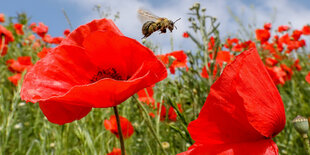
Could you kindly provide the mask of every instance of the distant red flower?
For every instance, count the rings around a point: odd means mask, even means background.
[[[208,46],[208,51],[213,51],[214,49],[215,43],[215,39],[212,35],[209,39]]]
[[[18,82],[21,78],[21,73],[17,73],[12,76],[8,77],[9,81],[11,81],[16,87],[18,84]]]
[[[14,40],[13,34],[11,32],[1,25],[0,26],[0,56],[4,56],[7,52],[7,48],[8,50],[7,45],[10,43],[8,42],[13,42]]]
[[[285,84],[286,72],[284,71],[283,70],[281,67],[275,66],[273,67],[266,67],[267,70],[270,76],[276,85],[281,84],[281,85]]]
[[[56,37],[52,38],[52,39],[51,43],[54,44],[60,44],[63,40],[65,38],[61,37]]]
[[[231,49],[234,45],[239,43],[239,42],[238,38],[228,38],[226,41],[226,43],[224,45],[225,48]]]
[[[268,58],[265,59],[265,62],[267,65],[272,67],[276,65],[278,62],[276,59],[268,57]]]
[[[64,32],[64,36],[68,36],[70,34],[70,30],[69,29],[65,29]]]
[[[278,32],[280,32],[280,33],[284,31],[286,31],[290,29],[290,27],[286,25],[282,25],[278,27]]]
[[[130,121],[124,117],[120,116],[120,123],[123,136],[125,139],[130,137],[134,132],[134,129]],[[111,132],[115,135],[116,135],[117,138],[119,138],[117,123],[115,115],[111,115],[109,120],[104,120],[104,124],[105,128]]]
[[[161,59],[164,64],[169,65],[169,63],[171,63],[169,67],[171,73],[174,74],[175,74],[175,68],[181,68],[186,67],[184,68],[188,69],[187,64],[187,56],[184,52],[183,50],[178,50],[180,51],[176,51],[162,55],[161,55],[156,56]],[[171,60],[168,58],[172,58],[173,59],[172,63],[168,61]]]
[[[103,108],[117,106],[140,90],[150,86],[166,78],[167,74],[165,67],[150,50],[131,38],[124,37],[111,20],[102,19],[100,20],[95,20],[74,30],[60,45],[56,47],[48,54],[37,62],[28,72],[25,76],[20,95],[23,100],[34,103],[38,102],[41,109],[44,114],[50,122],[60,124],[68,123],[82,118],[88,114],[92,108]]]
[[[121,155],[121,149],[117,148],[113,148],[112,152],[111,152],[106,155]]]
[[[300,36],[302,35],[302,31],[298,30],[294,30],[292,36],[292,37],[295,41],[299,40]]]
[[[29,29],[31,29],[34,33],[37,26],[36,23],[32,23],[29,25]]]
[[[265,23],[264,26],[265,31],[266,30],[270,30],[272,26],[271,23]]]
[[[138,99],[138,100],[147,104],[147,105],[154,106],[155,101],[153,97],[154,92],[153,90],[153,86],[149,87],[148,87],[144,89],[141,89],[138,93],[137,91]]]
[[[168,111],[168,119],[172,121],[176,121],[177,119],[177,114],[172,106],[171,106]],[[177,104],[178,108],[179,111],[182,112],[183,112],[181,104]]]
[[[293,73],[292,69],[287,66],[288,65],[282,64],[280,66],[285,73],[286,71],[286,75],[285,79],[286,81],[291,80]]]
[[[39,35],[39,36],[43,38],[45,35],[46,33],[47,35],[48,30],[48,26],[44,25],[44,23],[40,22],[39,22],[37,27],[36,25],[33,29],[33,31]]]
[[[268,41],[270,37],[270,32],[268,30],[262,29],[258,29],[255,31],[256,35],[256,39],[260,41],[261,44],[263,44],[267,42],[268,42]]]
[[[23,27],[24,25],[17,23],[15,25],[14,23],[14,28],[17,34],[20,35],[24,35]]]
[[[163,121],[166,119],[166,108],[162,102],[162,104],[158,103],[157,104],[157,114],[160,115],[160,120]]]
[[[37,54],[38,57],[42,59],[43,58],[47,55],[48,52],[52,50],[52,48],[49,48],[43,47],[43,49],[38,53]]]
[[[155,118],[155,114],[152,112],[150,112],[149,115],[150,116],[153,118]]]
[[[296,70],[300,71],[302,68],[300,64],[299,63],[299,59],[296,59],[294,62],[293,67],[297,69]]]
[[[289,43],[291,40],[289,35],[287,34],[284,35],[279,38],[279,43],[281,43],[282,45],[282,43],[286,44],[290,44]]]
[[[6,63],[9,70],[14,73],[20,73],[27,69],[29,70],[33,65],[31,61],[31,57],[29,56],[21,56],[20,58],[19,56],[17,60],[11,59],[7,60]]]
[[[184,32],[183,35],[184,38],[188,38],[189,36],[190,35],[186,32]]]
[[[310,25],[305,25],[302,30],[303,35],[310,35]]]
[[[305,79],[310,85],[310,70],[305,78]]]
[[[213,70],[213,78],[215,78],[218,71],[218,64],[221,68],[224,62],[229,63],[232,61],[233,57],[230,53],[231,52],[225,51],[221,51],[217,52],[217,54]],[[201,76],[205,78],[209,78],[208,72],[206,66],[204,66],[201,73]],[[210,70],[211,64],[212,63],[208,63],[208,66]],[[210,58],[213,59],[213,57],[214,56],[210,55]]]
[[[265,68],[256,50],[252,49],[239,54],[234,62],[227,66],[221,76],[212,86],[205,103],[197,119],[191,122],[188,127],[189,132],[195,143],[189,150],[179,155],[197,155],[230,154],[278,154],[278,148],[271,138],[277,135],[284,127],[286,121],[284,107],[279,93],[277,89]]]
[[[0,23],[3,22],[5,22],[5,15],[2,13],[0,13]]]
[[[202,69],[201,75],[203,78],[207,78],[208,79],[209,78],[209,74],[205,65]],[[214,65],[213,71],[213,75],[212,78],[215,79],[216,77],[216,76],[218,69],[217,65]],[[208,64],[209,70],[211,66],[211,65],[209,62]]]

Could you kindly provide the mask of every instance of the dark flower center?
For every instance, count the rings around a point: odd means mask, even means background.
[[[115,68],[109,68],[107,69],[103,69],[98,71],[96,75],[94,75],[90,81],[92,83],[105,78],[109,78],[117,80],[125,80],[116,70]]]

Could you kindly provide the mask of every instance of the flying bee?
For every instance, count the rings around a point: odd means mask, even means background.
[[[144,36],[144,37],[141,39],[146,38],[156,31],[160,31],[162,33],[166,33],[166,29],[169,29],[171,33],[175,27],[176,29],[178,28],[174,25],[178,20],[182,19],[180,18],[173,22],[173,21],[163,17],[159,17],[151,13],[141,9],[140,10],[139,8],[138,13],[140,20],[147,21],[143,24],[142,28],[142,32]]]

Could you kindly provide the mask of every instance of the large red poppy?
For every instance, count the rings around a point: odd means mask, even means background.
[[[210,93],[207,98],[205,103],[197,119],[193,121],[189,124],[188,129],[195,143],[188,151],[181,153],[183,155],[193,154],[196,155],[231,154],[239,154],[243,155],[254,154],[277,154],[278,150],[276,145],[271,138],[278,134],[285,127],[285,113],[283,103],[277,89],[265,68],[256,50],[252,49],[239,54],[235,61],[228,65],[220,77],[211,87]]]
[[[134,133],[134,129],[130,121],[124,117],[120,116],[120,123],[121,129],[123,136],[125,139],[128,138]],[[105,128],[111,132],[115,135],[116,135],[117,138],[119,138],[119,134],[118,130],[117,121],[115,115],[111,115],[109,120],[105,120],[104,123]]]
[[[60,46],[53,48],[45,57],[38,61],[26,75],[21,90],[21,98],[29,102],[39,102],[40,107],[48,120],[54,123],[62,124],[74,121],[82,118],[88,114],[92,108],[103,108],[115,106],[121,103],[140,90],[162,80],[167,76],[167,72],[164,66],[149,49],[143,46],[135,40],[124,36],[120,32],[111,20],[101,19],[103,20],[95,20],[90,23],[81,26],[75,30],[62,42]]]

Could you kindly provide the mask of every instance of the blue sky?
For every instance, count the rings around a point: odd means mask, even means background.
[[[62,12],[62,8],[66,11],[74,28],[79,26],[99,17],[97,12],[93,10],[94,6],[98,4],[104,8],[111,7],[111,13],[120,12],[120,19],[116,20],[116,24],[125,35],[140,41],[142,36],[141,31],[142,23],[138,20],[136,12],[138,8],[145,8],[160,16],[166,17],[174,20],[181,17],[183,19],[175,25],[179,28],[172,33],[158,35],[157,32],[147,39],[150,40],[161,47],[162,52],[169,52],[170,48],[170,36],[174,37],[175,50],[184,49],[194,49],[188,41],[181,37],[183,32],[188,30],[187,15],[188,9],[195,2],[200,2],[202,7],[206,7],[208,14],[216,17],[221,23],[220,30],[222,36],[225,36],[237,34],[238,25],[234,20],[228,10],[229,7],[246,25],[255,23],[257,27],[261,27],[266,22],[274,22],[274,27],[291,22],[292,27],[299,29],[306,24],[310,24],[310,1],[308,0],[242,0],[201,0],[199,1],[191,0],[107,0],[2,0],[0,7],[0,13],[4,13],[8,16],[13,16],[20,12],[26,12],[31,17],[31,22],[42,22],[49,26],[49,33],[53,36],[58,36],[62,35],[64,29],[70,28]]]

